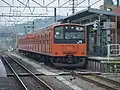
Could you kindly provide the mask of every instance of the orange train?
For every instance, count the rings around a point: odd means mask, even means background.
[[[38,57],[40,61],[41,59],[45,64],[49,64],[54,65],[60,67],[85,67],[87,62],[86,55],[86,29],[84,25],[77,24],[63,23],[65,24],[60,24],[52,25],[42,29],[37,30],[37,31],[30,34],[28,34],[25,36],[23,36],[19,37],[18,42],[18,49],[20,53],[23,53],[29,56],[31,56]]]

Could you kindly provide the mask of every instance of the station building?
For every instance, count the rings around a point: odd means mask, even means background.
[[[88,55],[92,55],[105,56],[107,55],[107,47],[105,47],[109,44],[120,44],[120,38],[119,40],[120,36],[120,13],[119,13],[113,11],[109,11],[102,9],[97,9],[90,8],[86,9],[77,13],[67,17],[63,19],[62,20],[63,23],[72,23],[85,24],[87,29],[87,47]],[[117,39],[116,36],[116,31],[117,33]],[[116,22],[117,20],[117,24]]]
[[[104,72],[120,72],[120,12],[120,8],[118,7],[119,8],[114,7],[114,11],[111,11],[111,8],[109,8],[109,11],[108,11],[104,9],[97,9],[89,8],[72,15],[65,18],[60,21],[63,23],[73,23],[82,24],[86,25],[87,35],[87,56],[89,59],[88,63],[88,67],[90,70]],[[109,49],[108,51],[108,47],[109,45]]]

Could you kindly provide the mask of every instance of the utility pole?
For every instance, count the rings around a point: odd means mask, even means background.
[[[88,0],[88,10],[90,7],[90,0]]]
[[[117,0],[117,8],[119,5],[119,0]]]
[[[34,31],[34,20],[33,22],[33,33]]]
[[[116,14],[115,19],[115,40],[116,44],[118,44],[118,27],[117,29],[118,25],[118,16]],[[119,5],[119,0],[117,0],[117,8]],[[118,46],[116,45],[116,57],[117,55],[117,50]]]
[[[56,23],[56,8],[54,8],[54,20]]]
[[[74,14],[75,10],[75,0],[73,0],[72,9],[72,14]]]

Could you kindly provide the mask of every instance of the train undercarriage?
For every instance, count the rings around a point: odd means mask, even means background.
[[[20,53],[30,58],[34,58],[36,60],[40,62],[44,62],[44,64],[57,67],[61,67],[65,68],[63,67],[68,68],[66,67],[70,68],[68,67],[73,68],[71,67],[76,68],[74,67],[81,68],[85,68],[83,69],[87,68],[87,62],[88,62],[86,57],[74,56],[70,55],[66,56],[61,56],[57,57],[45,55],[38,53],[28,51],[22,50],[19,49],[19,53]]]

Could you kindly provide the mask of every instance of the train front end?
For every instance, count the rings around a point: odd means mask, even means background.
[[[53,28],[53,33],[52,37],[53,35],[52,50],[52,56],[55,58],[52,58],[52,61],[55,66],[62,67],[83,67],[83,69],[86,65],[86,40],[85,36],[86,38],[86,33],[85,26],[84,26],[77,24],[60,24],[62,25],[58,25]]]

